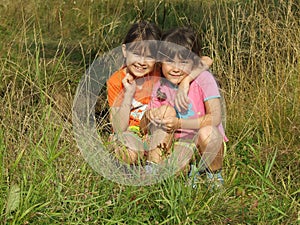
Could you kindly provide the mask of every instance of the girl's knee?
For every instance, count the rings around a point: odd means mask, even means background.
[[[148,158],[147,156],[148,161],[155,163],[157,163],[157,164],[161,162],[163,159],[163,153],[161,149],[160,148],[156,148],[148,152]]]
[[[176,116],[176,112],[174,108],[174,107],[168,105],[164,105],[159,108],[162,118],[170,117],[174,117]]]
[[[137,163],[140,157],[141,157],[141,153],[130,149],[126,148],[120,146],[120,147],[115,149],[115,153],[117,158],[118,158],[124,162],[128,164],[133,164]]]
[[[211,126],[206,126],[202,128],[201,128],[198,133],[198,143],[207,143],[208,141],[215,140],[222,140],[222,136],[217,127]]]
[[[198,138],[199,140],[204,141],[205,140],[211,136],[213,131],[213,127],[211,126],[204,126],[206,127],[202,127],[199,131],[198,134]]]

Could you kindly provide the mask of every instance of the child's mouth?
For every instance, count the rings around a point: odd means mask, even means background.
[[[142,72],[147,69],[146,67],[134,65],[135,70],[140,71],[138,72]]]
[[[175,77],[180,77],[184,75],[185,74],[179,73],[181,74],[169,74],[170,76]]]

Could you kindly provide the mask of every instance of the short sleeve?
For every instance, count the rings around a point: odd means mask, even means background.
[[[208,101],[208,100],[221,97],[220,94],[218,85],[214,77],[210,72],[206,71],[204,71],[197,77],[195,81],[201,88],[203,92],[204,101]]]
[[[123,88],[122,79],[123,79],[125,75],[120,71],[117,71],[111,76],[107,82],[107,88],[108,102],[110,107],[117,106],[119,106],[121,102],[120,99],[117,103],[117,100],[122,98]]]

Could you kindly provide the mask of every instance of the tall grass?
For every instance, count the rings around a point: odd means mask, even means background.
[[[299,186],[300,90],[299,62],[300,52],[300,2],[295,0],[282,1],[272,0],[231,1],[227,0],[209,1],[104,1],[66,1],[50,0],[44,1],[1,1],[0,6],[0,151],[1,166],[0,191],[0,224],[292,224],[299,223]],[[210,193],[203,184],[196,191],[185,185],[185,178],[171,178],[155,186],[143,187],[120,186],[97,175],[83,159],[73,138],[70,114],[73,97],[79,80],[96,55],[119,46],[130,24],[139,19],[147,19],[158,23],[163,29],[190,24],[198,30],[203,40],[203,53],[211,56],[214,60],[212,71],[219,81],[226,101],[227,113],[227,134],[230,140],[224,163],[226,186],[222,193]]]

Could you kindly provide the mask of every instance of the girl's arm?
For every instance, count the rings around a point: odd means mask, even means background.
[[[132,76],[127,73],[125,77],[123,78],[122,82],[124,86],[125,89],[124,98],[120,107],[112,107],[111,110],[110,119],[112,123],[112,126],[115,132],[121,132],[126,131],[129,125],[129,121],[132,101],[135,93],[136,87],[136,83]]]
[[[129,125],[130,112],[131,108],[132,97],[128,95],[127,96],[125,91],[124,99],[120,107],[112,107],[111,110],[110,116],[110,120],[112,124],[113,130],[116,132],[121,132],[126,131]]]
[[[200,73],[206,70],[211,66],[213,62],[211,58],[207,56],[202,56],[200,60],[201,60],[201,62],[198,67],[193,70],[192,71],[188,76],[183,79],[179,85],[177,93],[175,99],[175,105],[179,112],[187,110],[189,102],[188,96],[189,86],[190,88],[190,83],[199,76]]]
[[[222,119],[221,103],[220,98],[215,98],[209,100],[205,102],[206,114],[203,116],[198,118],[192,119],[179,119],[180,128],[185,129],[201,129],[202,127],[209,126],[217,126],[221,123]]]
[[[153,120],[158,124],[160,124],[162,128],[168,132],[179,129],[192,129],[197,130],[203,128],[201,127],[210,126],[218,126],[221,122],[221,114],[222,116],[221,107],[221,103],[219,98],[214,98],[216,99],[212,99],[205,102],[206,113],[205,115],[198,118],[186,119],[179,118],[175,117],[171,117],[165,118],[161,120]]]

